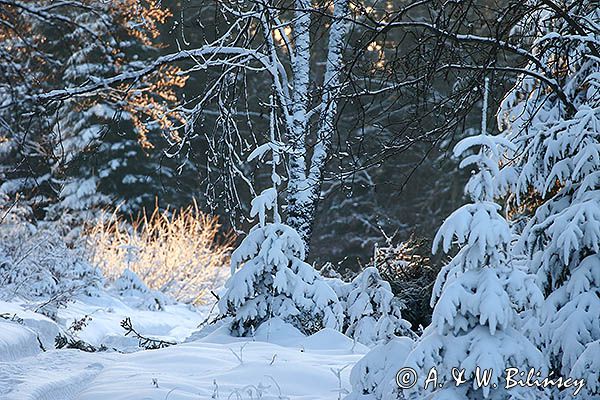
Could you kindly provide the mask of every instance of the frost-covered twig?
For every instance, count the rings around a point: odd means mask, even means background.
[[[343,396],[343,395],[347,395],[349,392],[347,389],[343,388],[341,376],[341,373],[349,366],[353,364],[347,364],[341,368],[330,368],[330,370],[334,375],[336,378],[338,382],[338,388],[333,391],[339,392],[338,393],[338,400],[342,400]]]
[[[240,365],[244,363],[243,360],[243,351],[246,346],[249,342],[246,342],[241,346],[239,350],[239,354],[237,353],[232,349],[231,348],[229,349],[232,353],[238,360],[240,364]]]
[[[282,393],[281,387],[273,377],[269,375],[264,375],[271,380],[276,387],[278,391],[277,398],[280,400],[286,400],[291,399],[287,396],[284,396]]]
[[[216,379],[214,379],[213,382],[213,392],[211,396],[212,399],[218,399],[220,398],[219,393],[219,387],[216,381]]]

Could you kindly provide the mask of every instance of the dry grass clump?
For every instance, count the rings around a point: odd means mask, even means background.
[[[217,217],[202,213],[195,203],[185,209],[160,211],[156,210],[150,215],[144,214],[132,224],[127,222],[115,213],[99,220],[89,231],[89,236],[92,262],[100,268],[109,280],[117,279],[126,267],[136,273],[150,288],[161,291],[183,302],[198,304],[208,301],[211,296],[209,292],[223,284],[229,273],[229,257],[234,241],[232,234],[220,236],[220,225]]]

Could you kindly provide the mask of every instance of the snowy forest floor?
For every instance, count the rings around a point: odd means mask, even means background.
[[[0,314],[9,319],[0,319],[0,400],[111,400],[258,399],[338,399],[351,388],[348,382],[351,366],[369,350],[338,332],[327,329],[306,337],[293,327],[277,319],[262,325],[252,338],[233,338],[225,326],[214,325],[198,330],[197,326],[206,318],[209,309],[195,308],[181,304],[167,306],[161,311],[140,310],[127,304],[124,299],[103,292],[99,297],[80,297],[58,312],[57,322],[30,310],[23,301],[0,302]],[[54,349],[54,339],[58,333],[67,331],[74,321],[87,316],[92,317],[81,330],[75,332],[76,337],[94,346],[106,345],[107,351],[89,352],[73,349]],[[126,335],[119,323],[128,316],[137,332],[144,335],[180,344],[157,350],[140,350],[137,339]]]

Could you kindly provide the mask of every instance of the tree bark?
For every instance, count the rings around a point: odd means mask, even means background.
[[[304,138],[308,136],[308,117],[306,110],[305,102],[300,103],[305,106],[297,116],[294,112],[294,122],[297,118],[303,121],[302,148],[297,149],[302,158],[295,156],[295,142],[291,142],[292,150],[290,157],[290,179],[287,195],[288,202],[287,217],[287,224],[295,229],[301,235],[306,247],[306,254],[308,254],[313,227],[315,218],[332,137],[335,131],[335,122],[337,114],[337,94],[339,90],[343,50],[346,37],[347,25],[344,19],[348,11],[348,0],[335,0],[334,5],[334,18],[329,33],[327,57],[320,104],[319,122],[316,134],[316,141],[310,163],[306,165],[306,151]],[[297,167],[300,163],[303,170],[297,174],[292,172],[292,166]],[[297,55],[296,64],[299,61]]]

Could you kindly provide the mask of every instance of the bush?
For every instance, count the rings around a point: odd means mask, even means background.
[[[229,257],[234,239],[231,235],[220,236],[221,226],[216,217],[201,213],[195,203],[187,208],[173,211],[167,210],[161,212],[157,209],[149,216],[145,213],[131,225],[115,213],[103,217],[88,231],[89,247],[92,251],[91,261],[100,268],[108,280],[114,281],[120,277],[126,268],[136,273],[149,288],[163,292],[182,302],[200,304],[208,301],[211,296],[210,291],[222,285],[226,279],[229,271]]]
[[[396,336],[412,336],[409,323],[402,318],[401,311],[404,306],[398,298],[394,297],[389,283],[382,279],[377,269],[369,266],[364,270],[349,284],[348,295],[344,298],[345,314],[345,334],[363,344],[370,346],[380,343],[385,343]]]
[[[433,285],[437,276],[438,269],[431,266],[429,258],[425,256],[424,242],[411,237],[407,241],[397,244],[387,243],[387,245],[375,249],[375,264],[383,279],[389,282],[393,293],[404,303],[403,317],[411,323],[416,330],[420,325],[425,326],[429,325],[431,318],[432,310],[429,304]]]
[[[19,297],[39,305],[37,310],[51,317],[55,316],[57,310],[76,295],[96,295],[102,284],[102,277],[99,271],[87,261],[85,249],[77,246],[69,247],[54,224],[34,223],[31,210],[15,203],[4,206],[9,203],[0,200],[0,298],[8,299]]]

